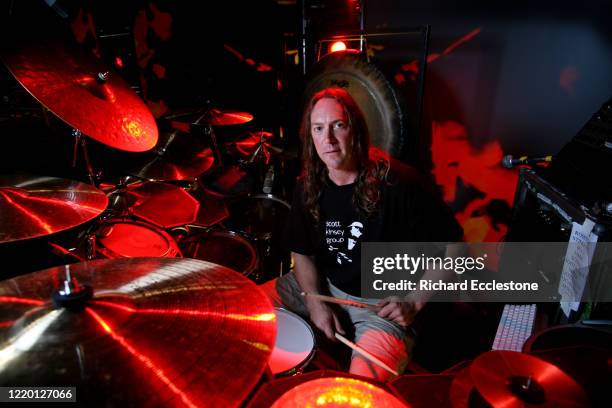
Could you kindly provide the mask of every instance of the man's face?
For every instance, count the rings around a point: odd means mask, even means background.
[[[327,98],[323,98],[315,104],[311,113],[311,134],[317,154],[329,170],[356,170],[357,167],[353,155],[353,133],[348,123],[348,118],[341,104],[334,99]]]

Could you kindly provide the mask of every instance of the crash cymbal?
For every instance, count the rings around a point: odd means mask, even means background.
[[[52,40],[44,39],[13,41],[1,51],[2,58],[10,71],[26,90],[42,104],[69,125],[86,135],[102,143],[121,150],[136,152],[147,151],[155,146],[158,136],[157,126],[151,113],[143,101],[137,96],[126,82],[118,75],[93,57],[79,50]]]
[[[200,203],[185,190],[177,186],[165,183],[157,182],[147,182],[136,188],[130,189],[126,192],[127,205],[130,207],[132,214],[162,228],[169,228],[194,222],[198,213]]]
[[[216,109],[212,109],[209,115],[208,120],[211,125],[216,126],[235,125],[247,123],[253,120],[253,115],[249,113],[245,112],[231,111],[223,111]]]
[[[480,395],[493,407],[502,406],[506,408],[533,407],[544,407],[573,408],[590,406],[587,396],[580,386],[570,377],[556,366],[530,355],[509,351],[493,351],[480,355],[469,368],[471,381]]]
[[[338,377],[329,377],[308,381],[293,388],[284,394],[273,404],[271,408],[280,408],[325,407],[355,407],[408,408],[409,406],[385,390],[367,382],[352,378]]]
[[[269,354],[273,348],[276,330],[273,307],[262,291],[251,281],[230,269],[199,260],[168,258],[122,258],[81,263],[47,269],[0,283],[0,386],[76,386],[77,400],[84,406],[148,406],[231,407],[240,405],[263,374]],[[74,296],[91,293],[87,288],[93,288],[93,297],[81,304],[53,295],[57,309],[51,301],[52,292],[62,285],[67,268],[80,289]]]
[[[195,108],[174,112],[164,117],[164,119],[168,120],[172,128],[185,132],[189,132],[192,126],[204,125],[219,126],[223,126],[243,124],[250,122],[254,118],[252,114],[245,112],[236,111],[202,108]]]
[[[0,244],[12,242],[49,235],[75,227],[93,219],[102,213],[108,205],[108,200],[105,194],[93,186],[72,180],[51,177],[3,176],[0,180]]]

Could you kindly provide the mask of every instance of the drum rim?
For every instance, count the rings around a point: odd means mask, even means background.
[[[215,235],[235,238],[239,241],[244,242],[253,256],[248,268],[247,271],[243,272],[236,270],[235,271],[246,277],[248,277],[256,271],[259,263],[259,258],[256,247],[253,244],[249,238],[240,232],[228,229],[223,230],[217,229],[198,232],[186,237],[181,240],[181,245],[191,243],[188,241],[194,240],[198,237],[206,235]],[[233,268],[229,267],[227,268],[234,270]],[[192,259],[198,259],[197,257]]]
[[[283,371],[276,373],[272,371],[270,366],[270,370],[275,377],[282,377],[295,375],[300,373],[302,369],[306,367],[311,362],[314,357],[317,348],[317,344],[315,335],[314,331],[309,323],[303,318],[296,313],[284,307],[274,306],[275,313],[278,310],[283,311],[292,316],[296,318],[300,321],[306,326],[308,330],[311,335],[313,342],[313,346],[309,354],[300,362],[295,366],[288,370]],[[277,339],[278,337],[278,325],[277,327]],[[270,356],[272,356],[273,350]]]
[[[278,202],[282,204],[289,209],[291,209],[291,206],[289,202],[273,194],[257,193],[259,194],[255,194],[249,195],[244,199],[252,199],[250,198],[261,199],[261,198],[268,199]]]
[[[154,231],[164,238],[165,238],[169,245],[167,251],[162,255],[158,255],[158,257],[183,257],[182,253],[178,244],[170,234],[163,229],[155,225],[139,220],[135,220],[123,218],[112,218],[103,221],[94,233],[96,245],[96,252],[109,259],[122,258],[130,258],[130,256],[125,256],[103,245],[101,239],[97,234],[104,228],[109,225],[118,224],[134,224]]]

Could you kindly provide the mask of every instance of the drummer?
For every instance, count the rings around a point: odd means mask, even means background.
[[[370,147],[368,130],[362,113],[348,92],[339,88],[329,88],[316,93],[309,102],[303,116],[301,130],[303,149],[303,172],[297,184],[284,238],[294,260],[294,271],[264,286],[274,302],[308,318],[330,340],[335,341],[335,331],[353,339],[355,343],[401,373],[409,360],[414,338],[410,325],[427,300],[423,297],[389,298],[379,301],[380,311],[333,305],[310,297],[303,298],[299,293],[324,294],[361,301],[372,301],[361,298],[360,255],[361,242],[455,242],[461,240],[463,232],[450,210],[437,195],[418,178],[415,170],[404,165],[401,175],[395,163]],[[391,375],[353,351],[350,364],[350,373],[385,380]]]

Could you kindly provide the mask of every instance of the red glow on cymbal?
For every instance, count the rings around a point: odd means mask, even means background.
[[[4,296],[0,296],[0,302],[7,303],[17,303],[33,305],[41,305],[46,303],[40,300],[23,298],[18,297]]]
[[[38,227],[47,233],[51,233],[54,232],[52,227],[41,218],[26,208],[18,204],[13,200],[4,191],[0,190],[0,194],[7,202],[11,204],[14,209],[20,212],[28,218],[35,222]]]
[[[114,340],[118,342],[122,346],[131,354],[144,364],[148,368],[153,371],[157,378],[158,378],[173,392],[189,407],[193,408],[197,407],[182,390],[177,387],[165,374],[164,371],[159,368],[145,355],[139,352],[122,337],[113,331],[113,330],[104,319],[90,308],[86,308],[86,310]]]
[[[217,312],[212,312],[196,310],[174,309],[137,309],[132,307],[111,302],[101,301],[94,301],[91,303],[95,304],[115,308],[125,312],[143,314],[177,315],[182,315],[191,317],[195,316],[208,317],[228,318],[236,320],[265,321],[275,321],[275,313],[267,313],[250,315],[244,314],[229,314]]]

